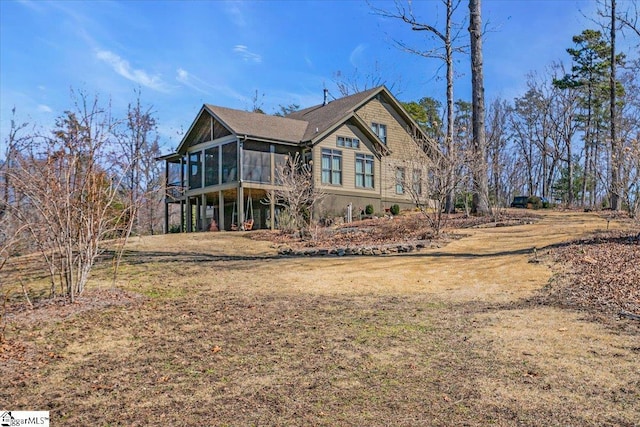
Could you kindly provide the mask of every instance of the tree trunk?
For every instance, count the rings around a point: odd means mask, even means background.
[[[472,119],[473,145],[475,158],[473,168],[473,212],[484,215],[489,213],[486,156],[486,142],[484,121],[485,117],[484,94],[483,63],[482,36],[481,11],[481,0],[469,0],[470,24],[469,31],[470,35],[472,83]]]
[[[587,198],[586,198],[588,186],[590,164],[591,164],[590,160],[591,144],[587,141],[585,141],[585,155],[583,177],[582,187],[581,202],[582,207],[586,207]]]
[[[610,69],[610,121],[611,157],[611,173],[610,206],[612,210],[616,211],[620,209],[620,187],[619,183],[620,179],[620,166],[619,151],[616,130],[616,56],[615,52],[616,46],[616,0],[611,0],[611,27],[610,32],[611,38]]]
[[[447,99],[447,118],[446,141],[447,154],[449,157],[450,176],[448,177],[450,186],[447,192],[445,203],[445,212],[452,213],[455,209],[455,204],[454,197],[455,189],[453,185],[455,181],[455,167],[452,165],[456,157],[455,148],[453,143],[454,127],[454,81],[453,50],[451,34],[453,7],[452,0],[447,0],[447,12],[445,38],[446,65],[447,75],[446,79],[447,83],[446,97]]]
[[[567,180],[568,184],[568,193],[567,202],[568,206],[572,206],[574,202],[573,185],[574,172],[572,154],[572,146],[571,148],[572,141],[569,139],[567,142],[567,166],[568,172],[567,170],[568,178]]]

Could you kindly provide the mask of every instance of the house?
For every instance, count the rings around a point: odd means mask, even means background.
[[[376,212],[382,212],[395,203],[405,208],[416,205],[409,193],[421,192],[422,179],[426,176],[425,161],[431,146],[426,136],[386,87],[378,87],[328,102],[326,89],[324,104],[297,111],[285,117],[272,116],[204,104],[175,152],[160,158],[166,166],[165,230],[200,231],[217,227],[222,230],[236,229],[245,219],[253,219],[255,228],[273,228],[279,207],[265,203],[265,195],[277,187],[275,176],[276,168],[297,153],[312,167],[314,184],[321,187],[326,196],[317,214],[327,217],[343,216],[349,203],[356,213],[370,203]]]

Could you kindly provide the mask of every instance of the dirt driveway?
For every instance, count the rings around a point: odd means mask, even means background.
[[[35,353],[56,355],[35,371],[33,367],[3,372],[9,386],[0,389],[0,399],[19,407],[51,409],[54,417],[81,424],[119,420],[114,424],[147,425],[149,418],[185,425],[361,425],[384,426],[516,425],[635,426],[640,418],[639,336],[626,334],[586,319],[581,313],[533,304],[525,301],[548,283],[552,271],[543,263],[531,263],[534,245],[542,255],[545,247],[607,227],[607,221],[593,214],[551,212],[536,224],[512,227],[463,230],[467,236],[441,248],[394,256],[298,258],[279,257],[269,243],[248,240],[240,234],[220,233],[158,236],[133,240],[122,273],[125,288],[148,296],[143,304],[88,311],[69,320],[9,331],[26,340]],[[99,271],[93,286],[102,284]]]

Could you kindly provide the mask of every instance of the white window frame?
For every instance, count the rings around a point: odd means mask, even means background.
[[[338,185],[342,185],[342,152],[339,150],[323,148],[321,151],[321,180],[322,184]],[[334,168],[334,160],[338,160],[338,168]],[[328,168],[325,168],[325,159],[328,159],[329,164]],[[325,173],[328,174],[325,179]]]
[[[380,123],[372,122],[371,127],[372,130],[379,138],[386,146],[387,144],[387,125],[385,124]]]
[[[358,188],[372,189],[375,188],[375,166],[374,159],[373,155],[369,155],[360,153],[356,153],[355,163],[355,186]],[[362,176],[362,185],[358,185],[358,176]],[[362,172],[358,172],[358,166],[359,162],[361,164],[361,168]],[[370,166],[370,173],[366,171],[368,163]],[[367,181],[370,176],[370,185],[367,185]]]

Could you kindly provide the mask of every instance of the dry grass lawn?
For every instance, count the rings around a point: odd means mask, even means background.
[[[385,257],[280,258],[268,242],[250,241],[240,233],[215,233],[145,237],[131,241],[120,278],[119,289],[144,296],[138,300],[119,293],[110,306],[92,308],[74,315],[45,319],[30,311],[17,313],[8,320],[7,336],[14,347],[10,355],[0,359],[0,408],[50,410],[54,425],[166,425],[435,426],[638,426],[640,421],[640,343],[637,329],[624,327],[630,320],[602,324],[583,313],[530,302],[550,280],[553,271],[544,263],[531,263],[534,245],[542,257],[544,248],[606,227],[606,221],[594,214],[548,212],[537,224],[512,227],[467,229],[466,236],[441,248]],[[109,289],[107,266],[98,269],[91,287]]]

